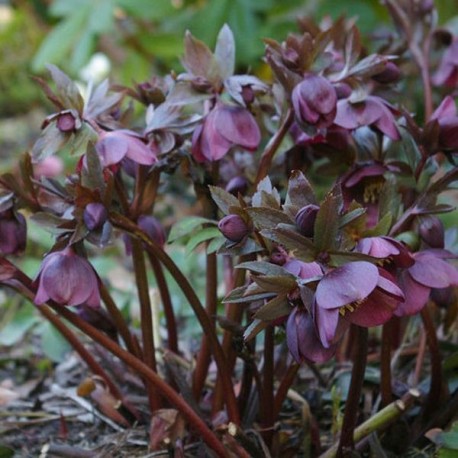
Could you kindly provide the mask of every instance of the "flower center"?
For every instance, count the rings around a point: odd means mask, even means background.
[[[363,199],[364,203],[368,203],[373,204],[377,202],[381,191],[385,181],[383,177],[379,177],[374,180],[370,180],[372,181],[364,187]]]
[[[366,300],[366,298],[364,298],[357,301],[355,301],[349,304],[343,305],[345,306],[340,307],[339,312],[341,316],[346,316],[344,315],[348,312],[352,313],[353,312],[361,306]]]

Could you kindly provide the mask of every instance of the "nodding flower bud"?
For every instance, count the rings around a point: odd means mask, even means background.
[[[83,219],[86,226],[91,231],[99,228],[103,226],[106,221],[108,217],[108,213],[104,205],[100,203],[95,202],[93,203],[89,203],[85,208],[83,215]]]
[[[250,232],[249,228],[247,224],[241,216],[234,214],[230,214],[221,219],[218,224],[218,227],[222,234],[229,240],[233,242],[239,242],[245,238]]]
[[[164,246],[166,240],[166,236],[165,231],[162,225],[156,217],[148,215],[141,215],[137,221],[139,228],[143,230],[149,237],[162,247]]]
[[[297,226],[301,233],[307,237],[313,237],[315,220],[320,207],[314,204],[310,204],[301,208],[298,212],[295,219],[296,226]]]
[[[246,178],[242,176],[236,176],[231,179],[227,184],[225,188],[226,191],[236,196],[240,193],[240,194],[244,194],[247,190],[248,186],[248,182]]]
[[[372,79],[382,84],[386,84],[393,83],[397,82],[401,76],[401,72],[399,68],[394,62],[388,61],[385,66],[385,67],[381,72],[377,74],[372,76]]]
[[[12,210],[11,208],[0,213],[0,255],[17,255],[22,253],[26,247],[27,229],[26,221],[23,215]]]
[[[304,80],[295,87],[292,93],[292,101],[295,114],[299,123],[311,125],[320,129],[328,127],[332,124],[336,115],[337,99],[336,91],[330,82],[325,78],[321,76],[310,73],[304,76]]]
[[[432,216],[426,216],[421,218],[419,229],[420,236],[423,241],[432,248],[436,248],[440,249],[444,248],[444,228],[443,224],[439,218]]]
[[[81,127],[81,121],[77,113],[73,113],[74,110],[68,110],[60,113],[57,117],[56,125],[58,129],[62,132],[71,132],[76,130]]]

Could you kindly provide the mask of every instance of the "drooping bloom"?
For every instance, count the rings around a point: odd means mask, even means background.
[[[432,80],[433,84],[437,86],[446,86],[452,88],[456,87],[458,83],[458,37],[454,37],[454,38],[451,44],[444,53],[441,60],[440,64],[435,74],[433,75]]]
[[[118,131],[105,132],[101,133],[96,144],[96,149],[99,155],[102,166],[105,167],[120,163],[124,158],[128,158],[137,164],[148,165],[153,165],[157,160],[156,156],[152,149],[145,143],[140,135],[135,132],[128,130],[116,130]]]
[[[437,141],[437,145],[440,150],[446,151],[454,151],[458,150],[458,112],[455,101],[451,96],[446,96],[444,99],[432,115],[429,122],[432,122],[436,121],[439,125]]]
[[[370,95],[364,100],[353,103],[349,98],[337,101],[337,111],[334,123],[346,129],[353,130],[363,126],[369,126],[374,127],[391,139],[396,140],[400,140],[400,134],[395,119],[395,115],[397,112],[393,106],[383,99],[377,96]]]
[[[16,212],[12,209],[10,209],[0,212],[0,255],[8,255],[12,254],[14,255],[21,254],[24,250],[26,246],[27,227],[25,217],[21,214]]]
[[[76,254],[70,246],[61,251],[54,252],[46,256],[41,266],[35,281],[38,285],[37,292],[34,301],[35,304],[40,305],[46,302],[50,299],[61,305],[67,305],[72,306],[84,304],[91,307],[98,307],[100,304],[100,299],[98,277],[90,263],[84,258]]]
[[[297,120],[300,124],[314,126],[319,129],[329,127],[333,122],[336,115],[337,99],[336,91],[332,85],[326,78],[312,73],[308,73],[304,77],[303,81],[296,85],[292,93],[292,101],[295,114]]]
[[[388,264],[392,264],[396,267],[403,268],[407,268],[413,265],[415,262],[412,255],[405,245],[404,245],[395,239],[387,236],[379,236],[377,237],[368,237],[360,239],[354,250],[356,251],[380,259],[384,266]]]
[[[458,285],[458,269],[444,260],[454,256],[447,251],[431,249],[412,254],[416,263],[407,269],[402,270],[399,275],[399,283],[405,295],[405,302],[400,305],[394,313],[398,316],[413,315],[421,310],[427,302],[432,288],[436,288],[440,289]]]
[[[192,153],[195,159],[199,162],[213,161],[218,160],[225,156],[233,146],[238,146],[249,151],[255,151],[259,145],[261,138],[261,133],[254,117],[246,108],[239,106],[229,105],[218,102],[205,118],[202,124],[195,129],[192,139]]]

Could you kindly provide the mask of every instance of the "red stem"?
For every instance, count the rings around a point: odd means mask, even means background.
[[[296,375],[300,367],[300,365],[293,361],[289,366],[287,371],[282,380],[276,392],[274,401],[273,418],[276,419],[280,413],[281,409],[283,403],[286,398],[288,391],[292,385],[296,377]]]
[[[263,430],[261,434],[267,446],[270,447],[273,438],[274,414],[274,326],[270,326],[265,329],[264,340],[264,357],[262,385],[261,390],[259,414],[261,423]]]
[[[381,406],[384,407],[392,402],[392,392],[391,369],[391,361],[392,337],[393,321],[390,320],[384,324],[382,328],[381,354],[380,358],[381,374],[380,389],[381,387]]]

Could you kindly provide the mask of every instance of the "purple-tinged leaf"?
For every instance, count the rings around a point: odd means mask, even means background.
[[[286,294],[281,294],[276,297],[272,299],[258,309],[254,315],[254,319],[269,320],[274,320],[283,316],[288,315],[291,311],[291,307],[288,302]]]
[[[78,113],[82,114],[84,107],[84,101],[76,84],[63,72],[57,67],[48,63],[47,67],[56,85],[58,97],[65,109],[74,109],[78,111]]]
[[[314,242],[315,246],[318,251],[323,251],[335,249],[338,244],[339,216],[342,204],[341,200],[342,200],[340,193],[337,194],[338,189],[335,189],[327,195],[324,201],[321,205],[316,217],[314,228]]]
[[[271,229],[275,228],[279,224],[292,224],[291,220],[284,212],[272,208],[260,207],[251,207],[246,209],[246,210],[259,230],[266,229]]]
[[[295,206],[299,209],[309,204],[317,204],[316,198],[312,188],[309,182],[302,172],[297,170],[293,170],[291,174],[288,184],[288,189],[285,204]]]
[[[209,189],[212,197],[215,202],[220,209],[224,214],[229,214],[229,208],[232,206],[236,207],[240,207],[238,199],[234,196],[220,187],[212,186],[210,184]]]
[[[240,269],[245,269],[256,273],[265,275],[270,276],[285,276],[293,278],[290,272],[284,268],[278,265],[263,261],[249,261],[237,265],[235,268]]]
[[[279,292],[289,292],[297,286],[294,277],[290,276],[256,276],[252,275],[251,278],[255,283],[266,291]]]
[[[257,319],[254,319],[249,326],[245,329],[244,334],[244,340],[247,341],[253,338],[263,330],[269,326],[270,324],[269,322]]]
[[[221,29],[218,35],[214,54],[219,70],[219,75],[223,81],[224,80],[230,77],[234,73],[235,59],[235,43],[233,34],[229,26],[226,23]]]
[[[187,71],[192,75],[202,77],[213,82],[218,72],[218,66],[215,57],[206,44],[195,38],[188,30],[185,35],[184,46],[185,49],[184,56],[182,60],[182,64]]]

